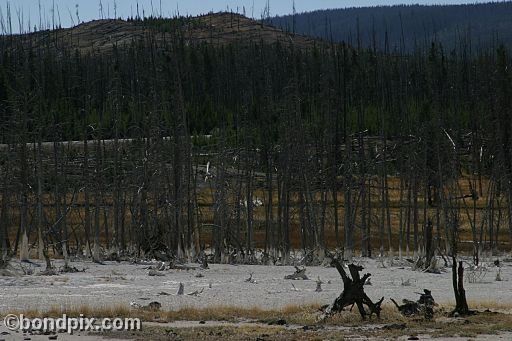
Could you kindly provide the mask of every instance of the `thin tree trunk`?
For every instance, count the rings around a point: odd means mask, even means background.
[[[94,229],[93,242],[92,257],[94,261],[100,261],[100,228],[101,190],[100,188],[101,184],[100,180],[101,176],[101,169],[100,140],[98,139],[95,143],[95,163],[96,161],[95,170],[94,207]]]
[[[37,147],[34,148],[36,165],[37,187],[37,200],[36,219],[36,223],[38,238],[38,258],[41,260],[45,259],[45,243],[43,237],[43,217],[42,178],[41,148],[41,139],[40,136],[37,143]]]
[[[89,178],[89,155],[88,148],[87,133],[84,138],[84,158],[83,167],[84,189],[84,210],[85,208],[84,217],[85,245],[85,253],[87,257],[91,257],[90,234],[91,229],[90,212],[90,203],[89,194],[91,185]]]
[[[246,245],[247,253],[252,255],[254,246],[254,238],[253,215],[253,192],[252,187],[253,175],[253,171],[249,170],[247,174],[246,194],[247,206],[247,234]]]
[[[21,179],[21,196],[20,219],[20,223],[19,236],[21,236],[20,256],[20,260],[29,260],[29,251],[28,228],[28,194],[27,192],[29,184],[28,183],[28,169],[26,149],[26,145],[24,141],[22,141],[20,155]],[[16,243],[16,249],[18,244],[18,239]]]

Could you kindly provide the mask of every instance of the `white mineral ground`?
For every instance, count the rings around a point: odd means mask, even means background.
[[[148,265],[108,262],[102,265],[86,261],[70,262],[71,266],[81,269],[86,268],[85,272],[71,273],[54,276],[42,276],[36,275],[46,267],[43,261],[33,261],[40,267],[32,266],[34,275],[0,276],[0,313],[5,314],[16,311],[38,310],[43,312],[53,308],[67,308],[75,310],[84,306],[95,308],[128,307],[134,302],[144,305],[154,301],[161,302],[163,310],[176,310],[187,307],[214,307],[218,306],[257,307],[265,309],[276,309],[292,305],[329,304],[342,292],[343,284],[335,268],[325,267],[307,267],[306,273],[310,280],[302,281],[285,280],[283,276],[295,272],[292,266],[263,266],[211,264],[208,270],[199,270],[199,264],[190,264],[198,270],[164,270],[164,276],[148,276]],[[410,262],[388,259],[364,259],[358,258],[353,260],[364,267],[363,273],[370,272],[372,285],[366,286],[365,290],[370,298],[376,300],[383,296],[389,305],[389,297],[401,302],[403,298],[416,300],[423,289],[430,289],[435,300],[442,305],[454,305],[451,272],[450,268],[441,268],[441,274],[435,274],[412,270]],[[501,281],[495,281],[498,269],[493,263],[494,258],[484,259],[484,268],[473,273],[476,282],[465,281],[466,294],[469,302],[483,309],[512,313],[512,258],[501,257]],[[199,296],[175,295],[180,283],[184,283],[185,294],[203,289]],[[2,335],[6,328],[0,322],[0,340],[11,340],[12,335]],[[22,274],[19,262],[13,261],[11,273]],[[322,292],[315,292],[318,276],[323,281]],[[48,336],[31,336],[31,340],[48,340]],[[466,276],[470,275],[470,260],[466,259]],[[63,261],[56,260],[53,264],[57,268],[63,266]],[[253,283],[245,281],[252,272]],[[70,336],[65,335],[65,340],[74,340]],[[95,340],[95,336],[86,336],[91,340]],[[195,277],[200,271],[203,277]],[[79,340],[88,340],[82,335]],[[170,295],[158,295],[163,292]],[[498,339],[494,334],[491,339]],[[408,281],[410,285],[402,285]]]

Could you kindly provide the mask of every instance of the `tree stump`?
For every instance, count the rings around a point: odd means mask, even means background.
[[[176,295],[184,295],[184,284],[180,282],[179,285],[178,291],[177,291]]]
[[[209,269],[208,260],[207,262],[207,257],[205,257],[207,256],[203,257],[201,267],[203,269]]]
[[[364,285],[366,281],[371,275],[370,273],[365,274],[361,279],[360,274],[364,267],[351,264],[348,266],[351,277],[350,279],[343,266],[337,259],[333,259],[331,265],[335,266],[342,278],[344,285],[344,289],[340,296],[330,305],[325,308],[322,319],[326,318],[340,312],[345,308],[349,306],[357,305],[360,314],[363,319],[374,314],[380,318],[381,307],[384,297],[382,297],[379,301],[374,303],[366,294],[364,291]],[[368,310],[366,310],[364,306],[367,306]]]
[[[423,315],[426,320],[431,320],[434,316],[434,307],[436,304],[430,290],[424,288],[424,293],[420,294],[420,299],[415,302],[407,299],[403,299],[403,304],[399,305],[395,300],[391,298],[391,300],[395,305],[401,314],[407,317],[410,317],[419,315]]]

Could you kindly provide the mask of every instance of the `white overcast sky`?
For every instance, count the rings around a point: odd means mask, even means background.
[[[39,27],[41,22],[46,29],[52,27],[53,23],[66,27],[77,24],[77,9],[80,21],[86,21],[101,18],[100,0],[0,0],[0,21],[3,17],[3,23],[7,28],[7,8],[10,7],[13,31],[19,31],[20,21],[25,31],[29,28]],[[161,10],[163,16],[173,16],[177,13],[184,15],[194,15],[203,14],[213,11],[219,11],[228,9],[242,13],[244,8],[246,15],[260,18],[267,0],[245,0],[239,1],[217,0],[107,0],[101,0],[103,17],[114,17],[114,13],[119,17],[125,18],[137,14],[137,3],[141,17],[143,10],[147,17],[152,13],[159,16]],[[372,6],[403,4],[457,4],[485,2],[489,1],[439,0],[393,0],[389,1],[379,0],[295,0],[295,7],[297,12],[311,11],[319,9]],[[270,15],[281,15],[291,13],[293,8],[293,0],[270,0]]]

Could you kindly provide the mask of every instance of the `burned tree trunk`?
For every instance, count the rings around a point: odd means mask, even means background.
[[[453,257],[452,262],[452,280],[456,302],[456,306],[454,310],[451,314],[452,315],[458,314],[460,316],[464,316],[471,315],[472,312],[470,311],[467,303],[463,281],[464,281],[464,269],[462,261],[460,261],[457,270],[457,262],[455,257]]]
[[[374,314],[380,317],[381,307],[384,297],[382,297],[379,301],[374,303],[366,294],[364,291],[364,285],[366,281],[371,275],[370,273],[365,274],[361,279],[360,274],[364,267],[353,264],[348,265],[351,278],[349,278],[342,264],[338,260],[333,258],[331,265],[335,266],[342,278],[344,285],[344,289],[340,296],[330,305],[325,308],[322,320],[342,311],[345,307],[357,305],[360,314],[363,319]],[[368,306],[368,312],[365,308],[364,305]]]

